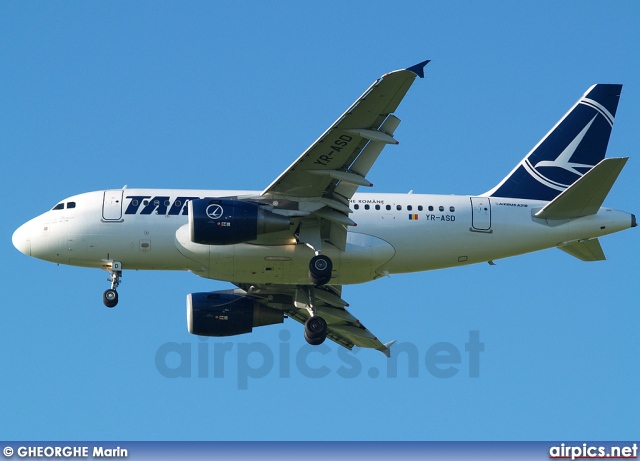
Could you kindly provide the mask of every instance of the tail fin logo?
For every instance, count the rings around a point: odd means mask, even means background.
[[[607,109],[597,102],[587,98],[583,98],[579,103],[594,109],[597,113],[593,117],[575,137],[564,149],[555,160],[542,160],[533,165],[528,157],[524,160],[523,165],[526,170],[535,180],[544,185],[555,190],[562,191],[569,187],[575,180],[568,183],[555,181],[551,179],[543,173],[545,168],[559,168],[574,174],[579,178],[596,165],[591,164],[572,162],[571,160],[589,130],[600,113],[612,128],[614,117]],[[578,168],[584,170],[579,172]]]
[[[563,184],[552,180],[542,174],[539,168],[548,168],[546,167],[561,168],[575,174],[580,177],[595,165],[576,163],[570,161],[572,157],[597,116],[596,114],[591,120],[583,129],[568,145],[555,160],[546,160],[538,162],[535,166],[532,166],[528,158],[525,160],[524,165],[527,170],[535,179],[549,187],[558,190],[564,190],[572,184]],[[584,168],[584,173],[575,168]]]
[[[591,86],[587,91],[499,184],[484,195],[492,196],[541,200],[550,201],[577,181],[604,159],[606,152],[622,88],[620,84],[599,84]]]

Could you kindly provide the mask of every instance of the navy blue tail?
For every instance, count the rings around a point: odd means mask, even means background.
[[[485,194],[489,196],[543,200],[552,200],[602,160],[605,156],[622,88],[620,84],[598,84],[591,87],[584,95],[516,167],[512,172],[493,189]]]

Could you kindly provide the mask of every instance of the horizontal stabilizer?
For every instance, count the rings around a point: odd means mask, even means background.
[[[535,218],[556,220],[567,219],[573,219],[596,214],[625,164],[628,158],[608,158],[601,161],[568,188],[535,214]]]
[[[581,240],[565,243],[558,246],[558,248],[570,255],[575,257],[583,261],[598,261],[605,260],[606,258],[598,239]]]

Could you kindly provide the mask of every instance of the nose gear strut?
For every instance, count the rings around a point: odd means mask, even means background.
[[[110,276],[107,281],[111,282],[111,288],[106,290],[103,294],[103,302],[106,307],[111,308],[115,307],[118,303],[118,294],[116,290],[120,283],[122,275],[122,267],[120,262],[112,261],[107,261],[103,267],[103,268],[109,272]]]

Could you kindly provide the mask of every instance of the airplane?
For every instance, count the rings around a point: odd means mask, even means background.
[[[638,226],[635,215],[603,206],[603,201],[629,158],[604,158],[622,88],[619,84],[594,84],[501,182],[484,194],[463,196],[356,192],[358,188],[373,186],[367,176],[385,146],[399,144],[393,136],[401,120],[393,114],[417,77],[424,78],[425,61],[408,68],[391,72],[376,80],[312,145],[264,190],[184,190],[123,188],[85,193],[61,200],[50,210],[20,226],[12,236],[13,245],[25,255],[60,264],[105,269],[109,274],[110,287],[103,294],[103,303],[110,308],[118,304],[118,288],[124,270],[187,270],[201,277],[234,283],[236,289],[187,294],[187,325],[189,333],[205,336],[228,336],[249,333],[255,327],[282,323],[287,316],[303,324],[307,343],[318,346],[328,338],[346,348],[373,348],[389,356],[392,342],[383,343],[346,309],[349,305],[343,298],[343,287],[397,274],[476,264],[555,247],[585,262],[606,259],[598,237]]]

